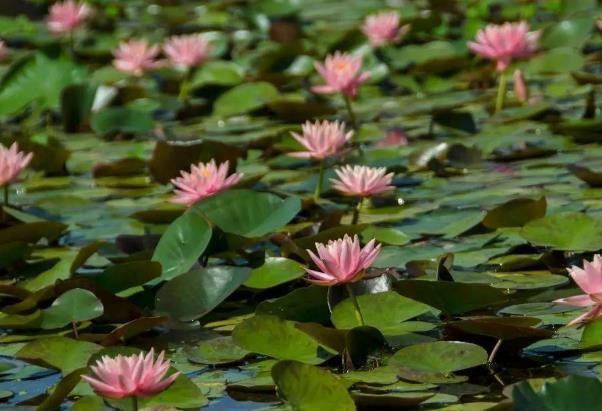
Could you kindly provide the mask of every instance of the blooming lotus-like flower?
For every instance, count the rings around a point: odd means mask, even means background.
[[[66,0],[66,1],[53,4],[50,9],[47,24],[48,29],[53,33],[58,34],[62,34],[71,32],[83,24],[87,18],[91,15],[92,11],[90,7],[84,3],[77,3],[72,0]]]
[[[228,176],[229,166],[229,161],[222,163],[218,167],[213,159],[209,162],[196,165],[192,165],[190,173],[182,171],[180,177],[170,180],[176,187],[175,196],[171,201],[175,203],[184,204],[189,207],[203,199],[225,190],[237,184],[243,176],[242,172]]]
[[[13,143],[9,149],[0,144],[0,186],[5,186],[15,181],[20,173],[29,164],[33,157],[33,153],[25,153],[19,151],[17,143]]]
[[[400,15],[396,12],[393,11],[389,12],[381,12],[367,17],[362,25],[361,30],[366,36],[374,47],[379,47],[389,43],[396,43],[409,31],[410,27],[409,25],[400,26]]]
[[[154,395],[163,391],[173,383],[180,373],[178,372],[164,378],[170,366],[169,361],[164,360],[164,352],[160,353],[155,361],[154,352],[152,348],[146,356],[142,353],[137,355],[125,356],[119,355],[113,359],[105,355],[91,367],[94,376],[83,375],[82,379],[89,383],[96,393],[107,398],[118,399],[126,397],[145,397]]]
[[[522,71],[517,69],[513,74],[514,84],[514,91],[516,99],[521,102],[525,103],[529,101],[529,92],[527,84]]]
[[[391,184],[394,173],[386,174],[386,168],[373,168],[365,166],[353,166],[347,165],[335,171],[339,179],[331,179],[334,189],[347,196],[366,197],[377,195],[395,189]]]
[[[489,25],[477,33],[476,41],[468,43],[469,48],[474,52],[484,58],[492,60],[496,62],[496,70],[501,71],[506,70],[513,60],[527,58],[533,55],[537,49],[540,32],[529,32],[529,25],[525,22],[507,23],[500,25]]]
[[[366,269],[370,267],[380,252],[380,244],[376,245],[373,239],[362,249],[357,235],[352,238],[345,234],[344,239],[332,240],[326,244],[316,243],[317,256],[311,250],[307,250],[311,258],[320,271],[306,269],[310,281],[320,285],[328,285],[352,283],[361,279]]]
[[[291,133],[294,138],[308,150],[305,151],[289,153],[290,156],[300,158],[312,158],[321,160],[341,153],[345,144],[350,141],[353,135],[353,131],[345,132],[345,122],[340,122],[317,121],[313,124],[308,121],[302,125],[302,136],[294,132]]]
[[[602,255],[595,255],[591,263],[586,260],[583,261],[583,269],[576,266],[569,268],[569,273],[575,282],[586,294],[559,299],[554,302],[579,307],[591,307],[589,311],[571,321],[569,325],[592,321],[602,316]]]
[[[175,67],[179,67],[187,69],[201,64],[207,59],[210,49],[209,41],[204,36],[197,34],[189,35],[173,36],[164,44],[163,49],[168,58],[171,65]]]
[[[157,59],[160,50],[158,45],[154,45],[150,46],[145,40],[129,40],[120,44],[117,50],[113,52],[115,58],[113,63],[116,68],[121,71],[136,76],[141,76],[146,71],[154,69],[162,65]]]
[[[324,94],[330,94],[339,92],[350,99],[356,96],[359,86],[370,78],[369,72],[362,72],[362,58],[345,53],[335,52],[335,54],[327,56],[324,64],[316,62],[315,67],[318,72],[323,78],[326,84],[312,87],[313,92]]]

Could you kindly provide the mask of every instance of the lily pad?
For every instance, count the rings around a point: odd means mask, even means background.
[[[293,361],[281,361],[272,368],[272,375],[278,389],[279,395],[292,406],[293,410],[304,411],[356,411],[355,405],[345,386],[333,375],[329,371],[314,366]]]
[[[420,371],[439,373],[449,373],[466,369],[485,364],[488,357],[487,352],[481,347],[477,345],[469,343],[453,341],[437,341],[435,342],[418,344],[403,348],[395,353],[389,360],[389,365],[397,365]]]
[[[527,240],[533,244],[539,246],[546,246],[561,250],[572,251],[596,251],[602,248],[602,220],[583,213],[561,213],[534,220],[525,225],[521,231],[521,235]]]

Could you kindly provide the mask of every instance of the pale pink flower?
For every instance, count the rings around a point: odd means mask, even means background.
[[[47,24],[49,31],[56,34],[62,34],[71,32],[83,24],[88,17],[92,14],[92,10],[86,3],[77,3],[73,0],[66,0],[66,1],[54,3],[50,9]]]
[[[145,71],[151,70],[160,67],[161,63],[157,59],[160,49],[158,45],[149,45],[147,41],[143,40],[131,40],[121,43],[117,49],[112,52],[115,58],[113,63],[116,68],[121,71],[135,76],[139,76],[143,75]]]
[[[170,37],[163,47],[163,49],[168,58],[171,65],[178,68],[189,68],[200,65],[207,59],[210,51],[210,46],[209,42],[204,36],[197,34],[188,35],[174,36]]]
[[[506,70],[513,60],[527,58],[531,56],[536,52],[541,31],[529,32],[529,26],[525,21],[517,23],[505,23],[501,25],[489,25],[477,33],[476,41],[468,43],[469,48],[475,53],[484,58],[492,60],[496,62],[496,70],[501,71]]]
[[[394,11],[385,11],[367,17],[362,25],[361,30],[366,36],[374,47],[379,47],[389,43],[397,43],[410,30],[410,26],[406,25],[400,26],[400,17],[398,13]]]
[[[353,166],[347,165],[335,171],[339,179],[331,179],[334,189],[347,196],[364,197],[369,197],[393,190],[394,188],[391,184],[394,174],[392,173],[386,173],[386,168],[373,168],[359,165]]]
[[[404,146],[408,145],[408,138],[406,134],[403,130],[399,129],[389,129],[386,133],[384,138],[376,143],[375,146],[381,148],[395,146]]]
[[[602,255],[597,254],[591,263],[586,260],[583,261],[583,269],[573,265],[569,270],[570,275],[578,286],[585,292],[585,294],[559,299],[554,302],[558,303],[565,304],[577,307],[591,307],[589,311],[571,321],[569,325],[592,321],[602,316]]]
[[[330,94],[340,92],[345,96],[351,98],[356,97],[358,89],[360,85],[368,80],[371,75],[367,72],[362,72],[362,58],[345,53],[335,52],[335,54],[327,56],[324,64],[316,62],[315,67],[318,72],[323,78],[326,84],[312,87],[312,91],[322,94]]]
[[[20,152],[17,144],[15,141],[8,149],[0,144],[0,186],[5,186],[15,181],[20,173],[29,164],[33,157],[33,153]]]
[[[352,238],[345,234],[344,238],[330,241],[326,244],[316,243],[317,256],[311,250],[307,250],[311,258],[320,271],[305,269],[310,277],[309,281],[321,285],[329,285],[351,283],[360,280],[363,276],[365,270],[371,266],[379,254],[381,245],[376,245],[375,240],[371,240],[362,250],[357,234]]]
[[[529,92],[527,84],[522,71],[518,69],[513,73],[514,85],[514,90],[515,96],[517,100],[523,103],[527,103],[529,100]]]
[[[169,360],[164,360],[164,352],[161,352],[155,361],[154,354],[154,349],[151,349],[146,356],[142,353],[135,355],[128,356],[118,355],[114,359],[104,355],[95,365],[90,367],[93,372],[93,376],[82,375],[82,379],[89,383],[96,393],[107,398],[116,399],[127,397],[148,397],[162,392],[172,384],[181,373],[177,372],[164,378],[170,366]]]
[[[308,121],[302,125],[302,135],[291,131],[291,135],[308,150],[305,151],[289,153],[290,156],[300,158],[312,158],[322,160],[326,158],[334,156],[342,152],[345,144],[350,141],[353,135],[353,131],[345,132],[345,123],[336,121],[330,122],[325,120],[321,124],[319,120],[313,124]]]
[[[203,199],[212,196],[217,193],[224,191],[237,184],[243,177],[243,173],[233,174],[228,177],[229,165],[229,161],[223,162],[218,167],[213,159],[207,163],[200,163],[196,165],[192,165],[190,173],[182,171],[180,177],[170,180],[176,188],[175,192],[175,196],[171,201],[175,203],[184,204],[189,207]]]

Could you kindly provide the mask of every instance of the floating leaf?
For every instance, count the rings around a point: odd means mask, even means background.
[[[226,117],[238,114],[242,114],[260,108],[278,97],[278,90],[272,84],[264,82],[246,83],[233,88],[220,96],[214,104],[214,114],[219,116]]]
[[[262,193],[245,190],[229,190],[201,201],[192,208],[189,212],[203,216],[226,232],[250,238],[262,236],[280,229],[294,218],[300,210],[300,199],[296,197],[289,197],[284,199],[269,193]]]
[[[402,295],[432,306],[446,313],[454,315],[461,314],[478,309],[501,304],[509,300],[508,295],[501,290],[486,285],[441,281],[435,281],[410,280],[408,281],[402,281],[394,284],[394,289]]]
[[[50,366],[59,370],[66,375],[78,369],[86,366],[90,357],[94,354],[102,349],[102,346],[86,341],[80,341],[64,337],[51,337],[37,340],[29,343],[16,353],[17,358],[44,366]]]
[[[104,308],[101,301],[90,291],[78,288],[75,288],[64,293],[55,300],[50,307],[43,311],[43,317],[42,328],[49,329],[61,328],[71,323],[86,321],[100,317],[104,313]]]
[[[576,251],[596,251],[602,248],[602,220],[583,213],[561,213],[534,220],[523,227],[521,234],[524,238],[533,244],[539,246],[548,246],[559,250]]]
[[[424,304],[402,296],[394,291],[381,293],[360,295],[357,299],[366,325],[372,326],[384,332],[388,327],[397,325],[404,321],[425,313],[431,310],[432,308]],[[350,329],[361,325],[357,317],[354,306],[351,299],[347,299],[335,306],[332,312],[332,321],[337,328]],[[384,311],[383,307],[388,307]]]
[[[489,211],[483,219],[483,224],[489,228],[514,227],[521,227],[532,220],[544,217],[546,212],[547,205],[545,197],[541,197],[540,199],[536,200],[526,198],[522,199],[513,199]]]
[[[311,364],[319,364],[328,359],[331,355],[319,346],[317,341],[307,334],[296,328],[294,322],[281,319],[275,316],[258,315],[244,321],[235,328],[232,334],[233,342],[248,351],[266,355],[283,360],[293,360]]]
[[[237,289],[250,275],[250,269],[245,267],[217,266],[194,270],[170,280],[156,293],[156,311],[169,315],[180,321],[189,321],[197,319],[207,314]]]
[[[211,227],[206,220],[197,214],[187,212],[175,220],[167,229],[162,236],[153,254],[152,260],[160,263],[162,267],[161,280],[169,280],[191,269],[201,256],[207,247],[212,235],[212,231]]]
[[[477,345],[469,343],[453,341],[434,341],[436,342],[425,343],[412,345],[401,349],[394,354],[389,361],[389,365],[397,365],[420,371],[440,373],[449,373],[485,364],[488,357],[487,353],[484,349]]]
[[[314,366],[293,361],[281,361],[272,368],[272,376],[277,386],[279,395],[296,411],[308,410],[317,411],[355,411],[356,407],[345,386],[333,375],[328,371]]]
[[[193,362],[210,365],[215,365],[235,363],[240,361],[249,354],[249,352],[235,344],[230,336],[220,336],[202,342],[195,346],[185,348],[185,351],[188,359]]]
[[[296,261],[281,257],[267,257],[263,265],[258,268],[253,270],[249,278],[244,284],[245,286],[253,288],[262,289],[270,288],[301,277],[306,273],[302,265]]]

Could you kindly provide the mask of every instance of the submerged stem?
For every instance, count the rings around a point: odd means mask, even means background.
[[[136,396],[132,396],[132,411],[137,411],[139,410],[138,401],[138,397]]]
[[[364,197],[360,197],[360,198],[357,205],[353,210],[352,225],[358,224],[361,211],[363,207],[364,199]]]
[[[352,106],[351,99],[347,96],[345,94],[344,99],[345,103],[347,111],[348,111],[349,119],[352,127],[356,132],[358,129],[357,119],[354,111]]]
[[[180,89],[179,93],[178,98],[179,101],[184,104],[187,102],[189,93],[190,91],[190,75],[191,71],[192,70],[188,69],[185,74],[183,79],[180,85]]]
[[[319,175],[314,194],[314,200],[316,201],[320,198],[322,190],[325,167],[324,160],[320,161]]]
[[[365,322],[356,296],[351,285],[350,284],[346,284],[346,288],[349,295],[353,303],[358,321],[360,322],[361,326],[365,326]]]
[[[507,84],[506,71],[501,71],[499,79],[498,91],[496,100],[495,113],[499,113],[503,109],[505,101],[506,90]]]
[[[499,339],[493,348],[489,356],[488,361],[489,364],[493,363],[495,357],[501,346],[503,342],[503,340],[501,339]]]

